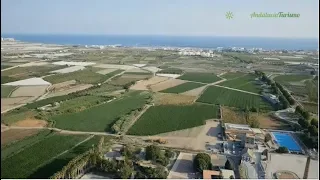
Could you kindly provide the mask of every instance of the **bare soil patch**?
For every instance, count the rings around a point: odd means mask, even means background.
[[[9,129],[9,130],[2,132],[1,133],[1,146],[12,142],[21,140],[29,136],[31,136],[36,134],[40,131],[37,129]]]
[[[182,84],[186,82],[186,81],[178,79],[169,79],[169,80],[153,85],[150,86],[151,90],[156,92],[161,91],[165,89],[166,89]]]
[[[55,89],[52,93],[51,91],[45,98],[53,97],[58,96],[66,95],[71,93],[83,90],[89,88],[93,86],[92,84],[77,84],[79,85],[67,86],[59,89]]]
[[[71,81],[66,81],[61,83],[53,84],[49,89],[50,91],[59,90],[59,89],[67,87],[73,85],[77,83],[76,80],[69,80]]]
[[[104,75],[108,74],[117,70],[118,69],[105,69],[95,72],[98,73]]]
[[[182,130],[175,131],[166,133],[159,134],[156,136],[171,137],[189,137],[193,138],[197,137],[202,130],[203,130],[204,126],[197,126],[199,127],[195,127]]]
[[[15,107],[26,103],[31,102],[37,98],[38,97],[16,97],[12,98],[1,98],[1,112],[3,112],[4,111]]]
[[[13,124],[13,126],[24,127],[45,127],[47,125],[47,121],[43,120],[40,120],[32,118],[27,118],[29,119],[22,120],[17,122]]]
[[[186,95],[193,96],[197,96],[201,95],[203,91],[204,91],[207,86],[203,86],[201,87],[187,91],[181,94]]]
[[[19,87],[15,90],[12,92],[10,97],[20,97],[25,96],[38,97],[44,94],[45,93],[48,86],[22,86],[20,87]]]
[[[148,88],[151,84],[152,85],[168,80],[170,78],[164,77],[160,77],[157,76],[153,77],[147,80],[143,80],[139,81],[134,85],[133,86],[132,85],[130,89],[137,90],[148,90]]]
[[[155,103],[157,105],[189,105],[193,103],[196,98],[195,96],[190,96],[179,94],[160,93],[159,93],[156,93],[154,97]]]

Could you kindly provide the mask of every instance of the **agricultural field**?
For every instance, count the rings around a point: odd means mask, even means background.
[[[160,93],[155,93],[154,96],[154,101],[155,105],[188,105],[193,104],[196,99],[196,97],[194,96],[184,95],[180,94],[176,94]]]
[[[59,74],[54,75],[45,77],[44,80],[45,80],[53,84],[59,83],[71,80],[75,80],[80,83],[87,84],[94,84],[101,83],[105,81],[111,77],[123,71],[119,70],[117,70],[105,75],[104,75],[94,72],[90,69],[84,69],[84,70],[72,72],[71,73]]]
[[[1,98],[4,98],[8,97],[11,93],[16,87],[14,86],[1,86]]]
[[[23,179],[27,178],[35,172],[36,172],[38,168],[46,164],[51,161],[51,159],[63,152],[70,149],[78,143],[86,139],[88,137],[83,135],[81,136],[74,136],[66,135],[54,134],[28,147],[23,149],[15,154],[4,159],[1,159],[1,178],[19,178]]]
[[[178,78],[178,79],[190,81],[205,83],[213,83],[218,81],[222,79],[220,78],[213,73],[202,73],[192,72],[188,72],[184,74]]]
[[[16,89],[11,93],[11,97],[38,97],[44,94],[45,93],[48,86],[47,85],[43,86],[43,85],[41,86],[21,86]]]
[[[196,102],[199,102],[213,104],[218,104],[226,106],[242,108],[246,108],[246,107],[250,108],[254,107],[261,110],[263,109],[266,110],[271,110],[272,108],[273,107],[260,96],[232,90],[220,87],[214,86],[209,86]]]
[[[10,129],[3,132],[1,132],[1,147],[5,147],[4,146],[21,140],[30,136],[32,136],[39,133],[39,130],[37,129]]]
[[[306,79],[305,84],[307,90],[308,100],[314,102],[318,102],[318,80],[307,80]]]
[[[217,106],[209,105],[197,104],[185,106],[170,105],[152,106],[141,116],[133,126],[129,129],[128,134],[133,135],[145,136],[150,135],[154,135],[167,132],[180,130],[194,127],[204,125],[205,120],[209,119],[218,118],[218,113],[219,109]]]
[[[13,66],[5,65],[1,65],[1,70],[4,69],[11,67]]]
[[[130,89],[135,90],[148,90],[150,86],[167,80],[169,79],[167,77],[163,77],[155,76],[147,80],[144,80],[136,82],[136,84],[134,84],[134,85],[130,87]]]
[[[259,128],[273,129],[286,130],[291,130],[291,126],[288,124],[282,121],[277,120],[272,117],[267,113],[260,113],[250,112],[248,116],[249,119],[246,118],[246,116],[245,112],[237,108],[234,108],[222,106],[221,109],[223,122],[225,123],[242,124],[248,124],[250,123],[246,121],[251,121],[255,120],[259,122]]]
[[[87,89],[91,87],[93,87],[93,85],[91,84],[77,84],[75,85],[69,86],[62,88],[58,90],[56,89],[52,91],[44,97],[46,98],[50,98],[51,97],[67,95],[68,94],[73,93]]]
[[[172,87],[161,91],[159,92],[168,93],[181,93],[197,88],[203,86],[203,84],[196,83],[192,82],[187,82],[182,84],[181,84],[177,86]]]
[[[2,114],[1,115],[1,122],[7,125],[11,125],[19,121],[32,118],[35,116],[36,112],[34,110],[30,110],[26,108],[23,107],[18,110],[19,108],[10,112],[9,112]]]
[[[55,158],[49,162],[45,165],[41,167],[35,172],[29,176],[32,180],[33,178],[42,179],[46,179],[53,175],[55,173],[59,171],[66,165],[74,158],[79,155],[84,153],[89,150],[93,146],[91,145],[96,145],[98,144],[101,137],[99,136],[95,136],[90,139],[71,149],[67,152]],[[105,141],[108,139],[106,136]]]
[[[293,82],[297,82],[309,79],[311,79],[314,77],[311,75],[280,75],[276,77],[275,76],[274,81],[275,81],[284,85],[286,85],[288,83]]]
[[[93,131],[102,132],[109,131],[111,126],[117,119],[126,114],[143,106],[146,102],[148,97],[149,97],[147,93],[143,93],[139,94],[136,92],[128,96],[106,103],[75,113],[58,115],[51,118],[55,122],[55,126],[62,129],[84,131]]]
[[[228,80],[241,77],[241,76],[245,75],[245,73],[239,72],[230,72],[226,73],[220,76],[221,77]]]
[[[303,106],[303,108],[309,112],[316,114],[318,114],[318,104],[316,103],[300,102]]]
[[[124,74],[120,76],[118,76],[114,78],[109,82],[107,83],[118,86],[122,86],[132,82],[135,82],[139,80],[143,80],[147,79],[151,77],[151,74],[145,74],[147,73],[140,74],[142,73],[132,74],[125,74],[127,73]]]
[[[11,156],[14,154],[18,153],[20,150],[25,149],[39,142],[44,139],[44,138],[52,135],[51,131],[49,130],[38,130],[38,133],[31,136],[25,137],[23,139],[5,144],[1,146],[1,160],[6,159],[6,158]],[[10,131],[9,129],[8,131]]]
[[[49,72],[55,70],[62,68],[64,67],[62,66],[51,65],[48,65],[44,66],[37,66],[19,67],[13,68],[9,70],[3,71],[1,73],[1,77],[3,77],[4,78],[2,82],[1,82],[2,84],[6,82],[4,81],[10,82],[25,79],[35,77],[39,77],[50,74]],[[11,78],[13,79],[10,79]]]
[[[222,82],[217,85],[228,87],[242,90],[255,93],[260,94],[260,92],[262,88],[258,85],[255,84],[255,80],[256,76],[251,74],[247,74],[249,75],[244,75],[237,78],[233,78],[233,79]]]
[[[184,71],[180,69],[176,68],[166,68],[164,69],[163,69],[157,72],[157,73],[166,74],[183,74]]]
[[[168,79],[168,80],[161,82],[158,83],[150,86],[150,89],[155,92],[161,91],[172,87],[177,86],[181,84],[185,83],[185,81],[178,79]]]

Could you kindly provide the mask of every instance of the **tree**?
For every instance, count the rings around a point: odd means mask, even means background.
[[[309,112],[305,111],[303,111],[301,115],[307,120],[311,117],[310,116]]]
[[[298,121],[299,125],[303,128],[305,129],[308,128],[309,124],[310,125],[309,123],[310,122],[302,118],[301,117]]]
[[[196,155],[193,162],[194,169],[198,172],[202,172],[202,171],[210,168],[211,166],[211,159],[209,155],[205,153],[200,153]]]
[[[152,170],[150,176],[151,179],[166,179],[168,175],[168,174],[164,167],[159,166],[153,169]]]
[[[299,113],[299,115],[302,111],[302,107],[301,106],[297,106],[295,110],[295,113]]]
[[[265,137],[264,141],[267,142],[271,140],[272,138],[270,134],[268,132],[265,136]]]
[[[288,147],[281,146],[275,151],[278,153],[288,153],[289,152],[287,148]]]
[[[258,111],[256,107],[253,107],[249,110],[252,112],[257,112]]]
[[[227,160],[225,164],[225,169],[227,169],[232,170],[233,168],[233,167],[229,160]]]
[[[161,158],[161,152],[160,148],[154,145],[149,145],[151,146],[147,146],[146,149],[146,158],[147,160],[151,160],[156,161],[160,156]]]
[[[165,156],[169,158],[172,158],[174,154],[173,152],[169,150],[165,150]]]
[[[124,163],[122,167],[119,169],[118,176],[122,179],[129,179],[133,171],[133,167],[129,165],[126,163]]]
[[[230,179],[234,179],[234,176],[232,175],[228,178]]]
[[[312,125],[311,124],[308,128],[308,132],[309,131],[311,136],[318,136],[318,128],[316,126]]]
[[[310,121],[310,124],[318,128],[318,120],[314,118]]]
[[[156,160],[156,162],[162,165],[163,166],[167,166],[169,164],[169,160],[168,157],[161,155],[163,156],[158,157]]]

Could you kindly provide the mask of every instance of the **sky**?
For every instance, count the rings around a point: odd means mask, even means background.
[[[272,0],[1,0],[1,34],[98,34],[100,35],[105,34],[110,35],[114,34],[125,35],[162,35],[185,36],[224,36],[267,37],[306,38],[319,38],[319,0]],[[300,18],[251,18],[250,16],[253,12],[260,13],[274,13],[283,12],[296,13],[300,14]],[[233,13],[233,19],[227,19],[225,15],[228,11]]]

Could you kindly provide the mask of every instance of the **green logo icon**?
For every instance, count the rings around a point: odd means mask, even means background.
[[[228,11],[225,15],[227,19],[232,19],[233,17],[233,13],[229,11],[229,13]]]

